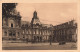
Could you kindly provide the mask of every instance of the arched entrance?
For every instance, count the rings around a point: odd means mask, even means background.
[[[34,36],[34,42],[42,42],[42,37],[40,36]]]

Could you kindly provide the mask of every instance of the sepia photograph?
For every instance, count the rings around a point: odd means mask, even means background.
[[[77,24],[78,26],[77,19],[77,3],[2,3],[2,50],[77,50],[77,42],[78,38],[77,37],[78,33],[78,29]]]

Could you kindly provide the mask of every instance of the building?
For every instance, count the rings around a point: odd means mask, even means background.
[[[75,23],[75,20],[71,20],[71,21],[64,23],[54,26],[54,41],[57,42],[63,41],[70,42],[76,42],[77,40],[77,23]]]
[[[38,15],[37,17],[37,13],[38,12],[34,11],[32,20],[30,21],[32,22],[22,21],[21,22],[21,17],[19,13],[20,12],[17,12],[15,8],[10,10],[10,11],[5,10],[5,6],[8,6],[6,5],[2,7],[4,8],[4,10],[2,16],[2,40],[23,40],[29,42],[29,41],[32,42],[49,42],[50,40],[56,42],[64,41],[69,42],[76,42],[77,40],[77,23],[75,23],[75,20],[70,20],[72,21],[67,22],[54,26],[50,24],[42,24],[41,21],[40,22]],[[9,4],[8,3],[9,6],[8,7],[11,5]],[[14,4],[13,6],[15,6]],[[12,5],[11,6],[12,8]]]
[[[41,24],[41,22],[40,22],[39,18],[38,19],[37,12],[35,10],[33,14],[33,17],[30,23],[25,21],[21,21],[21,16],[20,16],[19,12],[17,12],[15,8],[10,11],[7,11],[7,13],[6,13],[7,15],[4,15],[4,14],[2,15],[2,40],[16,40],[19,39],[19,40],[25,40],[26,41],[27,40],[27,41],[34,41],[34,42],[45,42],[45,41],[49,41],[50,38],[49,37],[50,35],[53,35],[53,29],[52,29],[53,25],[48,25],[48,24]],[[9,5],[7,4],[3,7],[5,9],[5,6]],[[6,12],[6,9],[5,12]],[[10,4],[9,4],[10,5]]]
[[[53,30],[52,27],[54,26],[48,26],[44,24],[41,24],[41,23],[37,15],[37,12],[35,11],[34,10],[33,17],[30,24],[26,24],[28,23],[22,25],[23,34],[23,38],[26,39],[28,39],[28,41],[39,42],[44,42],[49,41],[49,36],[51,35],[55,35],[53,34]]]
[[[5,16],[3,13],[2,20],[2,40],[15,40],[20,38],[21,36],[20,37],[21,33],[21,17],[19,13],[19,12],[16,11],[16,9],[12,9],[14,10],[11,10],[11,12],[7,12],[7,14]]]

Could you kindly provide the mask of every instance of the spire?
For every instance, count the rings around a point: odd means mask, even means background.
[[[37,18],[37,14],[36,9],[33,14],[33,18]]]

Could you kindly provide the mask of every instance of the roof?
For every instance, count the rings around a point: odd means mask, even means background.
[[[26,21],[21,21],[21,25],[25,24],[23,25],[27,24],[30,25],[30,22]]]

